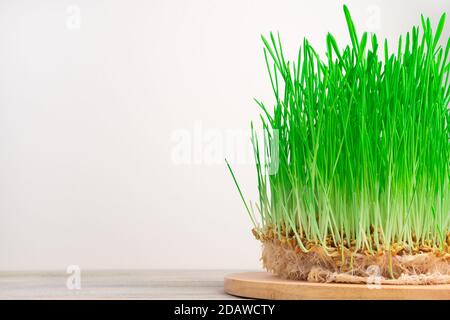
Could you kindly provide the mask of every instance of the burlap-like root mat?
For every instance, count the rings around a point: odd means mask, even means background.
[[[419,284],[423,285],[436,284],[450,284],[450,253],[437,254],[433,252],[410,254],[390,255],[388,251],[371,255],[361,253],[345,252],[335,248],[326,250],[318,246],[310,248],[308,252],[300,251],[285,245],[277,239],[262,240],[262,258],[263,266],[269,271],[285,279],[300,280],[317,282],[354,283],[376,284],[396,284],[400,285],[409,284]]]

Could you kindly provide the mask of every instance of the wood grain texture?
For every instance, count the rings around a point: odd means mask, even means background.
[[[250,298],[295,300],[316,299],[324,299],[333,300],[340,299],[349,300],[353,299],[376,300],[381,300],[390,299],[395,300],[418,299],[450,299],[450,285],[432,285],[428,286],[414,285],[409,286],[401,285],[383,285],[379,287],[370,286],[361,284],[314,283],[281,279],[269,273],[263,272],[248,272],[226,275],[224,284],[225,292],[237,296]]]
[[[71,290],[67,288],[66,282],[69,275],[62,271],[16,272],[0,272],[0,299],[209,299],[239,299],[224,293],[223,282],[224,277],[230,270],[121,270],[95,271],[85,271],[81,270],[81,290]]]

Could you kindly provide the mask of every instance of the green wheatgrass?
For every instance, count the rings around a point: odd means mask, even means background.
[[[258,180],[259,200],[255,207],[246,201],[229,165],[230,171],[256,230],[263,233],[270,226],[278,237],[294,235],[302,251],[308,251],[303,243],[310,242],[325,248],[331,245],[337,247],[352,243],[352,249],[373,252],[387,249],[395,243],[409,248],[422,245],[443,251],[450,231],[450,112],[449,59],[450,40],[443,49],[438,43],[446,20],[443,14],[434,33],[429,19],[422,18],[421,27],[416,27],[398,40],[398,52],[390,52],[386,39],[381,53],[376,34],[357,34],[348,9],[343,6],[351,41],[342,51],[331,33],[326,36],[327,51],[324,57],[320,57],[305,38],[295,61],[288,61],[284,56],[279,36],[262,37],[266,64],[275,98],[273,110],[258,100],[265,141],[258,141],[252,124],[252,137]],[[275,174],[270,174],[267,164],[278,160],[278,169]],[[260,224],[256,220],[255,211],[260,211]]]

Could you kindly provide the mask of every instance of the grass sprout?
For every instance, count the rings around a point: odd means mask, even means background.
[[[298,52],[298,57],[291,61],[285,57],[279,35],[262,36],[265,60],[274,96],[273,108],[257,100],[260,109],[265,144],[258,141],[252,128],[252,138],[257,171],[259,198],[256,205],[262,221],[257,222],[247,204],[232,170],[228,165],[246,208],[258,233],[270,226],[277,236],[295,236],[301,249],[307,251],[305,243],[310,242],[322,247],[341,246],[372,252],[389,249],[394,243],[410,248],[421,245],[442,250],[448,246],[450,226],[450,111],[449,61],[450,41],[443,47],[439,44],[445,21],[444,13],[434,31],[429,19],[421,17],[421,24],[399,38],[397,52],[390,52],[386,39],[381,50],[376,34],[365,33],[358,35],[348,9],[343,6],[350,37],[350,44],[341,49],[331,32],[326,37],[326,52],[322,58],[305,38]],[[268,167],[274,156],[276,149],[277,171],[271,174]],[[272,137],[277,134],[276,145]]]

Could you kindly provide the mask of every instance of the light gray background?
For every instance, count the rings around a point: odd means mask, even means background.
[[[0,269],[63,269],[72,264],[85,268],[259,268],[259,245],[250,234],[251,226],[222,158],[229,156],[246,196],[255,199],[256,183],[253,167],[249,161],[236,159],[236,153],[243,154],[235,142],[228,144],[223,141],[237,134],[241,143],[251,119],[257,120],[258,110],[251,98],[257,97],[271,103],[270,85],[266,74],[259,34],[279,30],[284,41],[287,54],[293,58],[303,37],[307,37],[323,53],[325,34],[332,30],[341,44],[349,42],[341,1],[320,0],[264,1],[259,0],[185,1],[178,0],[122,1],[0,0]],[[376,31],[382,38],[389,37],[393,45],[399,35],[420,22],[420,13],[431,16],[435,25],[441,13],[450,9],[450,1],[409,0],[395,1],[356,1],[347,1],[359,30]],[[443,37],[448,38],[450,29],[447,25]]]

